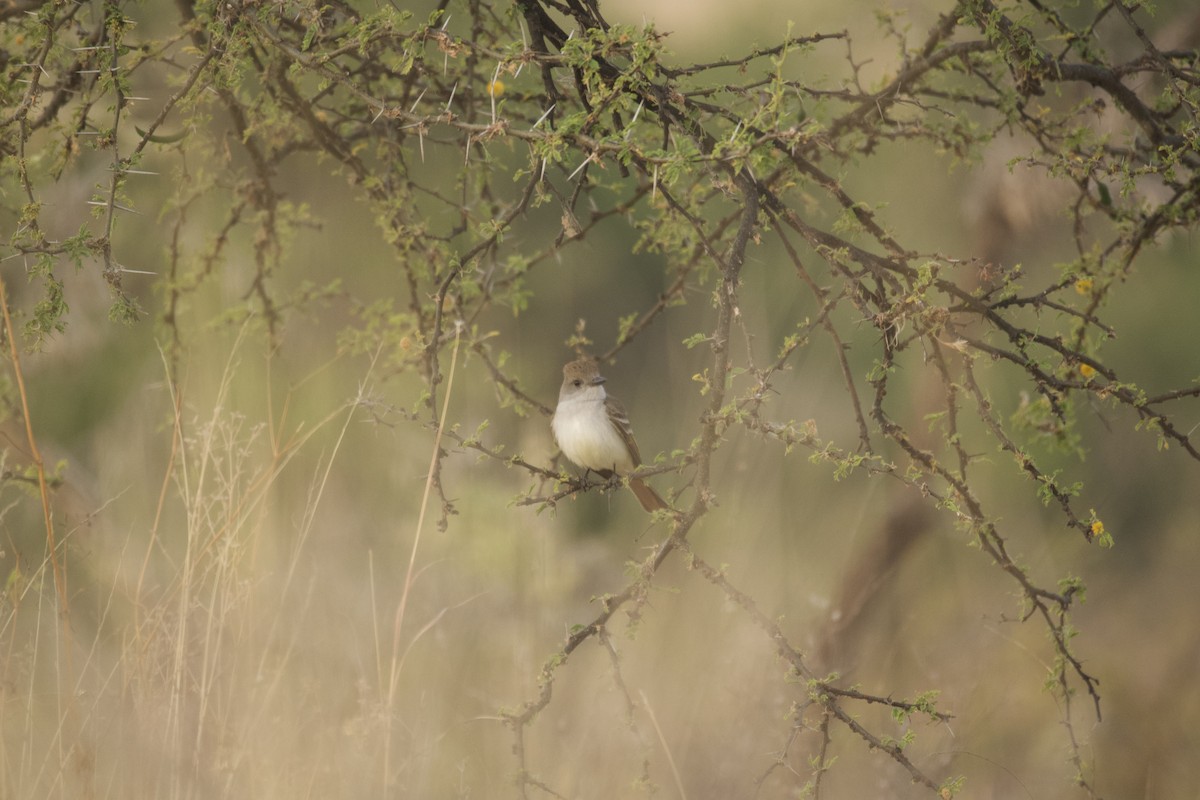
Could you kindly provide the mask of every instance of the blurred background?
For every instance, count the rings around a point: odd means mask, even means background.
[[[173,183],[210,165],[187,148],[148,153],[143,166],[159,176],[130,176],[127,191],[140,213],[122,216],[113,245],[129,270],[122,283],[147,312],[132,326],[108,321],[109,291],[95,266],[62,269],[69,327],[21,359],[35,433],[47,465],[65,465],[52,502],[68,578],[69,617],[56,600],[38,499],[28,480],[4,483],[0,532],[6,595],[0,627],[0,793],[7,797],[519,797],[513,732],[501,717],[537,697],[543,666],[668,533],[625,492],[590,492],[548,508],[518,504],[527,491],[548,492],[530,473],[443,439],[442,487],[456,509],[442,531],[437,493],[421,509],[434,442],[420,376],[400,368],[403,342],[362,353],[346,343],[365,306],[380,298],[408,302],[397,258],[358,188],[319,159],[297,154],[274,184],[298,219],[270,280],[280,298],[333,287],[289,310],[273,336],[247,308],[255,272],[253,231],[233,230],[216,267],[177,308],[178,352],[163,321],[169,252],[205,252],[228,211],[229,196],[215,192],[180,211]],[[1200,779],[1199,608],[1200,520],[1197,463],[1178,448],[1163,448],[1123,410],[1097,400],[1078,410],[1078,452],[1034,452],[1072,484],[1117,542],[1104,551],[1069,529],[1004,452],[980,453],[975,483],[1019,562],[1045,586],[1076,575],[1088,589],[1073,615],[1075,653],[1099,682],[1102,718],[1082,691],[1066,707],[1046,686],[1056,656],[1040,621],[1023,621],[1018,587],[944,514],[898,482],[859,471],[840,479],[829,465],[731,428],[713,463],[717,504],[690,535],[695,551],[748,593],[822,674],[835,672],[864,693],[901,698],[935,690],[950,722],[894,721],[886,708],[857,706],[863,725],[896,738],[915,732],[906,756],[937,780],[964,777],[964,797],[1086,797],[1073,781],[1078,768],[1100,797],[1191,798]],[[634,621],[620,610],[608,624],[608,647],[590,639],[555,674],[552,699],[525,731],[528,770],[562,797],[811,797],[821,720],[761,629],[681,558],[670,559]],[[1000,138],[977,160],[888,143],[838,176],[851,194],[869,196],[885,226],[928,251],[1025,267],[1032,283],[1075,253],[1061,185],[1008,162],[1016,153]],[[641,218],[615,214],[526,273],[527,309],[491,308],[478,322],[508,354],[504,369],[531,397],[552,408],[579,319],[600,353],[617,342],[620,319],[649,309],[675,278],[667,258],[639,246]],[[1117,334],[1096,357],[1150,393],[1190,385],[1200,374],[1196,240],[1192,231],[1161,236],[1102,310]],[[894,72],[898,59],[869,2],[703,4],[606,2],[609,22],[655,23],[679,63],[705,62],[778,40],[790,19],[796,33],[849,30],[864,86]],[[682,343],[712,326],[711,284],[697,285],[605,368],[609,388],[627,406],[645,462],[690,446],[706,402],[694,377],[709,366],[710,351]],[[470,349],[442,357],[451,430],[513,455],[549,469],[556,451],[545,415],[511,404]],[[764,416],[780,422],[813,420],[823,439],[853,450],[858,432],[832,344],[816,332],[779,377]],[[733,346],[767,363],[784,337],[819,309],[772,239],[751,250],[739,297],[752,339]],[[899,765],[839,728],[819,790],[825,797],[929,797]],[[81,151],[59,180],[41,185],[46,236],[63,239],[91,222],[86,201],[107,179],[108,151]],[[556,204],[533,208],[504,241],[511,250],[541,253],[562,230]],[[893,402],[919,416],[940,387],[915,359],[892,382]],[[1030,400],[1019,375],[998,364],[978,367],[1004,420]],[[838,311],[857,380],[871,368],[878,331]],[[22,420],[13,412],[4,424],[6,474],[21,474],[31,463]],[[891,4],[918,43],[946,4]],[[456,175],[463,154],[431,147],[424,162],[409,148],[413,173]],[[12,305],[28,314],[37,294],[12,258],[1,265]],[[179,24],[169,8],[126,7],[148,40]],[[807,54],[803,71],[844,70],[844,42]],[[133,78],[137,94],[160,98],[176,88],[169,75],[146,70]],[[1164,2],[1146,26],[1184,25],[1189,5]],[[650,482],[690,503],[686,475],[668,472]],[[468,37],[468,14],[451,3],[446,32]],[[1195,404],[1180,404],[1176,426],[1189,434],[1200,421]],[[491,157],[520,166],[523,151],[498,141]],[[457,221],[432,202],[428,224],[438,230]],[[215,119],[214,151],[233,135]]]

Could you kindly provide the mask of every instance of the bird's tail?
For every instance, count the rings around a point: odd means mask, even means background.
[[[670,506],[663,499],[654,489],[639,478],[629,478],[629,486],[645,510],[652,513],[657,510],[670,510]]]

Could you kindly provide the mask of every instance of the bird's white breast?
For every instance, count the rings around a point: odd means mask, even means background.
[[[552,428],[556,439],[564,454],[575,464],[586,469],[599,470],[613,470],[619,473],[631,472],[635,468],[624,440],[609,419],[600,393],[600,398],[583,396],[561,399],[552,421]]]

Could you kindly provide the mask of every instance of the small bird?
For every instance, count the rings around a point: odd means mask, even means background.
[[[613,474],[628,475],[641,464],[639,451],[633,436],[628,418],[621,404],[606,393],[597,362],[586,356],[565,365],[559,399],[552,421],[553,434],[563,453],[578,466],[609,479]],[[629,487],[647,512],[671,508],[655,490],[639,478],[629,478]]]

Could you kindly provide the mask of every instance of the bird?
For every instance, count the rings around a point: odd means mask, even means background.
[[[563,368],[563,382],[551,425],[556,442],[566,457],[577,466],[597,473],[605,478],[611,478],[614,474],[624,476],[634,472],[641,463],[640,455],[627,414],[619,401],[607,394],[597,361],[588,355],[565,364]],[[660,495],[639,477],[630,477],[627,483],[647,513],[671,508]]]

